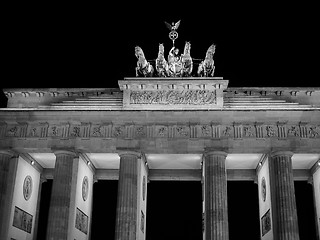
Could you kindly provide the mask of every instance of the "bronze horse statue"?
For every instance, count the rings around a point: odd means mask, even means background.
[[[138,59],[136,69],[135,67],[136,73],[136,77],[152,77],[154,72],[154,67],[146,60],[145,56],[141,47],[137,46],[135,48],[135,55],[137,58]]]
[[[214,55],[216,46],[213,43],[208,49],[204,60],[200,62],[199,67],[198,65],[197,75],[201,77],[213,77],[215,68],[214,64],[213,55]]]
[[[168,63],[165,58],[164,55],[164,45],[162,43],[158,45],[160,46],[159,47],[158,56],[156,60],[155,66],[156,66],[157,75],[160,77],[168,77],[169,75],[169,68]]]
[[[185,44],[184,51],[183,55],[181,57],[182,67],[182,71],[181,76],[183,77],[187,77],[191,76],[191,75],[193,68],[193,62],[190,53],[191,48],[191,44],[190,42],[186,42]]]

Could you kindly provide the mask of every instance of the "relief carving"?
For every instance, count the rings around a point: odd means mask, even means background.
[[[60,127],[55,125],[53,125],[49,127],[48,136],[54,137],[58,137],[62,135],[62,132]]]
[[[228,137],[232,136],[231,135],[231,126],[226,126],[224,130],[222,132],[223,136]]]
[[[149,104],[172,105],[180,104],[189,105],[201,105],[216,104],[216,96],[215,92],[206,90],[185,90],[181,91],[173,90],[169,90],[167,91],[164,90],[160,91],[130,91],[130,104]]]
[[[200,125],[201,133],[202,137],[211,137],[212,135],[212,129],[210,125],[202,125],[201,127]]]
[[[320,127],[316,126],[310,126],[309,129],[309,134],[310,138],[315,138],[320,136]]]
[[[187,126],[177,126],[176,129],[176,136],[179,137],[189,137],[190,133],[190,128]]]
[[[245,138],[246,137],[254,137],[254,127],[249,125],[247,126],[243,126],[243,130]]]
[[[136,126],[135,129],[135,136],[138,137],[145,137],[146,135],[146,130],[144,126]]]
[[[166,138],[177,138],[182,137],[186,138],[190,137],[201,138],[214,138],[218,139],[222,137],[227,138],[241,139],[242,137],[249,138],[268,138],[277,137],[282,139],[293,138],[303,138],[316,139],[320,138],[320,126],[318,125],[271,125],[257,125],[253,124],[239,125],[218,125],[202,124],[191,127],[188,125],[155,125],[151,126],[143,125],[132,125],[128,130],[128,126],[124,125],[108,125],[100,124],[90,125],[89,123],[84,125],[70,125],[70,132],[68,129],[69,124],[39,124],[31,123],[30,125],[22,124],[9,125],[7,128],[3,127],[3,136],[5,133],[5,137],[20,137],[26,135],[30,138],[43,138],[50,137],[55,138],[60,137],[64,138],[69,137],[81,138],[82,137],[94,137],[101,138],[105,137],[112,138],[124,138],[129,136],[139,138],[151,138],[155,137]]]
[[[290,126],[288,130],[288,135],[291,136],[300,137],[300,131],[299,126]]]
[[[91,129],[91,136],[94,137],[103,137],[102,129],[102,125],[93,125]]]
[[[80,137],[80,126],[73,126],[71,131],[70,134],[71,137]]]
[[[273,126],[268,125],[267,127],[266,125],[267,136],[270,137],[275,137],[276,135],[276,131]]]
[[[14,127],[9,127],[7,132],[7,136],[10,137],[18,137],[18,126],[12,126]]]
[[[116,137],[124,137],[125,130],[125,126],[121,125],[117,126],[114,126],[113,129],[113,136]]]
[[[167,137],[168,135],[168,127],[166,126],[156,126],[156,136],[161,137]]]

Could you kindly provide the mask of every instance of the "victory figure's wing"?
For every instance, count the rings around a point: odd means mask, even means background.
[[[174,29],[175,30],[177,30],[180,24],[180,20],[181,21],[180,19],[176,24],[175,22]]]
[[[172,27],[170,23],[169,25],[169,23],[165,21],[165,23],[168,29],[171,30],[172,30]]]

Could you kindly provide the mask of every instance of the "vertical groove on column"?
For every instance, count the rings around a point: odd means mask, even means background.
[[[7,239],[7,236],[10,223],[11,206],[12,202],[15,182],[16,175],[16,171],[18,162],[16,157],[13,159],[14,154],[5,151],[0,153],[0,239]]]
[[[6,195],[7,189],[7,183],[9,168],[9,161],[11,156],[10,155],[2,154],[0,152],[0,203],[5,203],[3,202]],[[2,207],[6,204],[1,204],[0,206],[0,210],[2,210]],[[3,213],[1,212],[0,212],[1,215]]]
[[[294,185],[291,155],[276,155],[271,158],[270,165],[271,176],[270,180],[272,181],[272,194],[274,194],[273,201],[274,201],[273,205],[276,222],[277,226],[275,227],[276,231],[276,238],[280,240],[299,240],[298,223],[296,207]]]
[[[127,154],[129,155],[121,155],[120,162],[120,166],[118,186],[117,213],[115,237],[116,240],[135,240],[136,236],[136,230],[137,224],[136,220],[137,214],[137,156]]]
[[[51,197],[48,222],[47,239],[50,240],[56,239],[67,240],[68,236],[68,227],[70,203],[72,180],[73,162],[74,156],[67,154],[58,154],[56,158],[53,183]]]
[[[8,205],[7,204],[6,199],[9,193],[8,192],[8,188],[7,186],[9,174],[9,163],[11,156],[7,154],[4,154],[0,153],[0,238],[7,238],[6,233],[4,233],[8,230],[6,230],[8,223],[7,224],[8,219],[8,215],[6,209]]]
[[[205,222],[206,240],[229,240],[228,225],[227,198],[227,183],[225,163],[225,156],[221,155],[215,155],[207,155],[205,159],[205,200],[205,212],[206,218]]]

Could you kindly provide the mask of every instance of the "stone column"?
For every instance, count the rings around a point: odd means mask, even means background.
[[[298,224],[295,195],[292,166],[292,162],[291,158],[293,154],[292,152],[278,151],[270,154],[269,168],[270,180],[271,194],[272,216],[274,232],[274,239],[283,240],[299,240]]]
[[[316,231],[317,239],[320,239],[320,161],[319,159],[311,169],[312,177],[313,192],[315,215],[316,221]]]
[[[47,240],[68,240],[68,232],[70,227],[69,222],[70,213],[75,206],[71,206],[71,197],[73,189],[72,188],[72,184],[74,169],[74,161],[73,161],[76,156],[75,152],[69,151],[55,151],[56,159],[54,173],[50,205],[49,210],[48,224],[47,233]]]
[[[8,231],[10,223],[11,205],[12,205],[14,190],[18,159],[13,152],[9,151],[4,151],[0,150],[0,239],[8,239]]]
[[[229,240],[228,220],[227,197],[227,176],[226,172],[225,161],[227,153],[218,151],[211,151],[204,154],[203,170],[204,194],[204,234],[205,240]]]
[[[41,198],[42,184],[48,180],[41,174],[40,179],[38,194],[38,198],[36,210],[34,229],[34,233],[33,238],[35,240],[37,240],[38,230],[39,220],[40,206]]]
[[[140,240],[145,239],[145,232],[144,228],[145,222],[142,227],[141,225],[145,220],[145,204],[143,205],[143,201],[147,201],[144,196],[141,200],[141,193],[145,191],[141,191],[141,174],[142,176],[141,168],[144,164],[140,153],[132,151],[119,151],[120,161],[119,177],[118,186],[118,194],[116,214],[116,221],[115,240]],[[144,209],[144,213],[142,214],[143,209]]]

